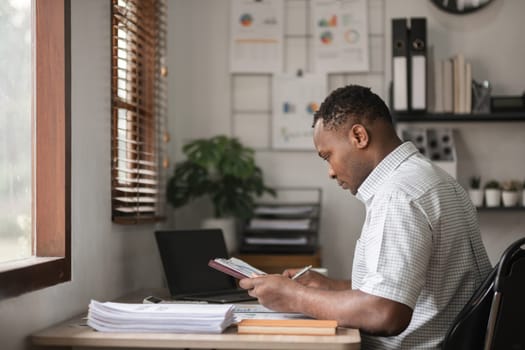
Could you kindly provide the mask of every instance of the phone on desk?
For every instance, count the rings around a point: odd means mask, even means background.
[[[147,296],[147,297],[143,299],[143,303],[148,304],[146,303],[154,304],[163,302],[163,299],[153,296]]]

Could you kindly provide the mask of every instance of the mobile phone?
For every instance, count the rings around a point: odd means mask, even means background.
[[[143,299],[143,303],[152,303],[154,304],[163,302],[163,299],[153,296],[147,296],[147,297]]]

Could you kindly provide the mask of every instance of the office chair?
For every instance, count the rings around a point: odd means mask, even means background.
[[[458,350],[473,349],[496,350],[502,349],[525,350],[525,250],[520,247],[525,244],[525,237],[516,241],[508,247],[502,255],[498,263],[470,299],[456,318],[447,333],[442,346],[443,350]]]

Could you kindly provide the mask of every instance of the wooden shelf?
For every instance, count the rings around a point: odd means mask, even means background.
[[[525,207],[523,206],[515,206],[509,207],[499,206],[497,207],[478,207],[476,208],[478,212],[510,212],[521,211],[525,211]]]
[[[465,114],[443,113],[419,113],[393,114],[393,118],[395,122],[517,122],[525,122],[525,112],[506,112],[504,113],[476,114]]]

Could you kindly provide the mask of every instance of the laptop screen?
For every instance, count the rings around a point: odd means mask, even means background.
[[[235,279],[208,266],[209,259],[228,256],[223,236],[221,229],[200,229],[198,230],[182,230],[156,231],[155,235],[159,251],[170,293],[173,296],[232,289],[237,288]]]

